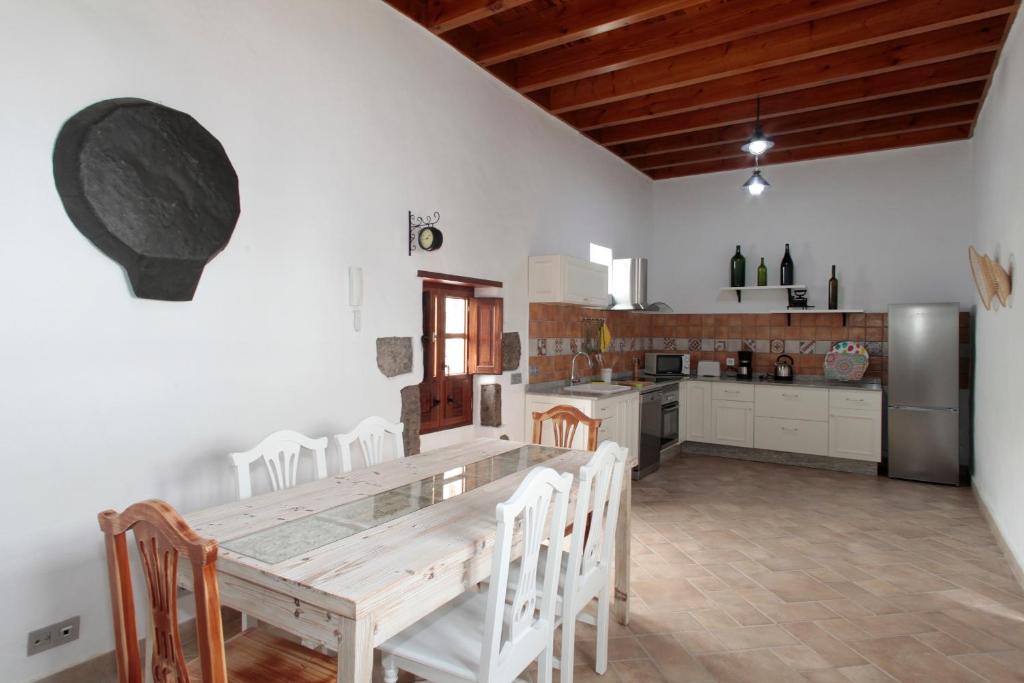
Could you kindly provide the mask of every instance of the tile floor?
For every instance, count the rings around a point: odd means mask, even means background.
[[[581,628],[575,681],[631,682],[744,683],[801,682],[826,683],[1024,681],[1024,590],[1016,583],[969,490],[857,475],[701,456],[676,457],[634,488],[633,605],[631,625],[613,628],[608,675],[599,677],[592,672],[593,629]]]

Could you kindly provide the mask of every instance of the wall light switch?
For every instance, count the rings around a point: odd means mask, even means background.
[[[523,379],[521,372],[515,372],[510,374],[510,380],[512,385],[517,385],[522,384]]]

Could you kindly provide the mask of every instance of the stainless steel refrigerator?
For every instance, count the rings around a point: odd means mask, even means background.
[[[959,304],[902,304],[889,306],[888,361],[888,469],[890,477],[945,484],[959,484]]]

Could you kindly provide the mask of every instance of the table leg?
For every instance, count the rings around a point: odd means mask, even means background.
[[[627,466],[623,480],[623,488],[619,508],[615,542],[615,577],[613,611],[616,621],[624,626],[629,624],[630,571],[631,555],[631,472]]]
[[[367,616],[358,620],[346,618],[342,618],[342,626],[341,639],[338,649],[337,683],[371,683],[373,666],[372,622]]]

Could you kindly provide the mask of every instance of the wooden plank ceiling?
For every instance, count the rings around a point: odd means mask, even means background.
[[[762,158],[763,165],[966,139],[970,137],[999,54],[1021,0],[386,0],[513,88],[653,178],[662,179],[750,167],[753,161],[739,147],[752,134],[758,95],[764,130],[777,144]]]

